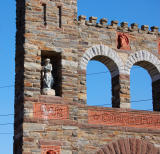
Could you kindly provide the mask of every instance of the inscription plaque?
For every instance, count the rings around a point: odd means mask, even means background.
[[[124,126],[128,127],[145,128],[160,129],[160,114],[144,113],[125,112],[115,111],[109,110],[111,111],[98,110],[96,111],[92,109],[89,109],[88,112],[88,123],[91,124],[98,124],[112,126]]]
[[[68,106],[63,105],[51,104],[38,103],[34,104],[34,116],[35,118],[46,119],[44,120],[51,119],[67,119],[68,117]]]

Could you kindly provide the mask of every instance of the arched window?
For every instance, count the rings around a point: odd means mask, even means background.
[[[102,55],[97,55],[93,57],[89,60],[94,61],[98,61],[105,65],[108,69],[111,74],[112,84],[112,107],[120,107],[120,99],[119,86],[120,88],[119,83],[120,85],[119,80],[119,72],[118,68],[116,64],[113,60],[106,56]],[[109,105],[109,102],[107,103],[107,102],[103,104],[107,104]],[[99,92],[101,93],[101,91],[96,91]],[[101,84],[106,84],[104,83],[103,83]],[[109,96],[108,98],[110,99]],[[99,102],[98,100],[97,102]]]
[[[151,111],[153,110],[152,99],[152,80],[147,70],[142,67],[138,66],[133,66],[131,70],[130,77],[130,86],[131,104],[131,108],[134,109],[143,110],[147,110]]]
[[[131,54],[128,58],[128,59],[125,65],[125,69],[128,74],[133,66],[139,66],[143,68],[147,71],[151,78],[152,84],[152,98],[153,110],[156,111],[160,111],[160,78],[160,60],[154,55],[150,52],[143,50],[142,50]],[[142,82],[143,83],[147,82],[146,81],[145,77]],[[146,89],[143,90],[146,91]],[[151,98],[151,95],[150,96]]]
[[[112,107],[120,108],[120,72],[122,72],[124,65],[123,63],[116,52],[112,49],[106,46],[102,45],[97,45],[88,49],[83,56],[80,63],[80,75],[79,73],[80,83],[79,87],[80,91],[79,98],[79,102],[85,103],[86,101],[86,95],[87,95],[85,90],[86,88],[86,76],[85,78],[87,66],[90,61],[97,61],[102,63],[101,66],[106,66],[108,69],[111,75],[112,91]],[[99,68],[98,70],[97,68],[97,72],[100,72]],[[96,103],[96,105],[100,104],[101,103]],[[105,103],[109,104],[109,101]],[[110,99],[110,97],[106,97],[109,99]],[[96,92],[100,92],[102,91],[98,91]],[[88,72],[86,73],[89,74]],[[90,75],[86,75],[88,76]],[[105,84],[104,82],[103,84]]]
[[[112,107],[112,100],[111,83],[111,76],[110,72],[106,66],[102,63],[98,61],[94,60],[90,60],[88,63],[87,68],[87,75],[86,73],[87,81],[87,104],[90,105],[99,106]]]

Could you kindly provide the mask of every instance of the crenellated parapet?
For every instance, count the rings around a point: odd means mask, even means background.
[[[147,25],[142,25],[140,29],[137,23],[133,23],[129,26],[127,22],[121,22],[119,26],[119,22],[116,20],[112,20],[110,24],[108,24],[108,20],[105,18],[100,19],[98,23],[97,21],[97,17],[92,17],[94,16],[89,17],[89,20],[86,20],[86,16],[82,15],[78,17],[78,24],[82,25],[93,26],[101,28],[114,29],[118,31],[125,32],[131,32],[145,34],[149,34],[158,35],[160,36],[159,28],[157,26],[153,26],[149,28],[149,26]]]

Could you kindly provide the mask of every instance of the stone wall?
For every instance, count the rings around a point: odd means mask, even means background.
[[[159,121],[152,123],[139,117],[148,117],[156,120],[160,113],[156,112],[133,111],[129,109],[130,107],[130,70],[133,65],[137,65],[146,69],[149,73],[152,79],[153,103],[153,107],[154,111],[159,111],[160,107],[159,103],[160,97],[159,89],[160,79],[160,35],[157,27],[152,26],[150,31],[148,26],[144,25],[139,29],[137,24],[131,24],[130,28],[126,22],[122,22],[119,27],[118,21],[112,21],[111,24],[107,24],[107,20],[103,18],[97,23],[97,17],[90,17],[88,22],[85,16],[80,16],[77,21],[77,0],[16,0],[17,4],[17,16],[16,21],[17,25],[16,40],[16,60],[15,101],[15,122],[14,145],[14,153],[17,154],[36,154],[40,153],[45,154],[51,150],[58,154],[76,154],[95,153],[106,144],[121,138],[132,138],[145,139],[148,144],[151,143],[159,147],[160,143],[159,130]],[[110,70],[112,79],[112,104],[113,108],[106,108],[88,107],[86,104],[86,68],[89,60],[97,60],[103,63]],[[42,87],[42,76],[41,78],[42,65],[44,58],[50,58],[54,69],[56,97],[46,96],[41,95]],[[134,121],[138,118],[138,121],[144,121],[139,123],[132,123],[128,122],[124,124],[123,120],[119,123],[112,121],[113,123],[106,123],[101,120],[93,123],[94,119],[90,121],[89,113],[90,109],[97,111],[101,110],[105,115],[107,111],[111,111],[121,115],[127,116]],[[132,114],[136,117],[132,119]]]
[[[146,142],[145,145],[149,144],[152,148],[155,147],[159,150],[160,144],[160,113],[157,112],[141,111],[126,109],[121,109],[97,107],[92,106],[88,107],[85,105],[65,102],[61,97],[53,96],[39,96],[35,97],[25,97],[25,100],[30,107],[25,107],[24,119],[23,126],[23,149],[25,154],[29,154],[33,153],[37,154],[44,153],[46,146],[48,150],[55,150],[58,148],[61,154],[94,154],[97,152],[107,144],[109,145],[120,140],[139,140],[139,142]],[[37,106],[46,106],[46,110],[39,110]],[[137,144],[134,150],[141,145]],[[125,153],[123,150],[119,153]],[[140,151],[136,154],[142,154]],[[128,145],[127,150],[128,148],[132,145]],[[48,112],[52,110],[54,112]],[[118,145],[120,148],[122,146]],[[152,153],[148,151],[149,154]]]

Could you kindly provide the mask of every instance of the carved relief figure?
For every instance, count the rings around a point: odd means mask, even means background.
[[[52,64],[50,63],[50,59],[46,58],[44,62],[45,62],[43,67],[42,68],[42,78],[43,82],[42,93],[45,95],[55,95],[55,92],[52,88],[54,83],[54,79],[52,75]]]
[[[50,150],[45,153],[47,154],[56,154],[56,152],[52,150]]]
[[[120,49],[126,50],[130,50],[129,40],[127,36],[128,35],[123,34],[125,33],[120,33],[119,32],[118,37],[117,44],[118,42],[117,48]]]

